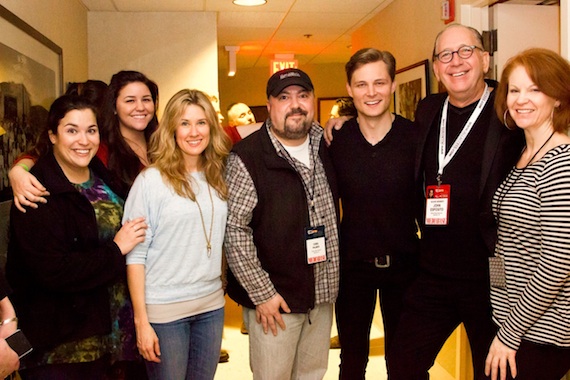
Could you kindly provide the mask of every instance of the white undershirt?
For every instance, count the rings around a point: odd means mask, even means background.
[[[311,164],[309,146],[309,137],[308,134],[305,140],[301,145],[295,146],[287,146],[282,144],[285,149],[289,154],[292,157],[303,163],[306,167],[310,168]]]

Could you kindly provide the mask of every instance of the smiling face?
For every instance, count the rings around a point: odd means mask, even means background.
[[[346,85],[349,94],[353,99],[354,105],[358,112],[358,116],[372,118],[379,117],[389,112],[390,102],[396,87],[396,83],[391,80],[386,63],[381,60],[376,62],[368,63],[361,66],[353,72],[351,82]]]
[[[287,87],[279,94],[276,97],[272,96],[269,97],[267,105],[272,126],[271,130],[282,143],[289,146],[294,146],[299,145],[304,142],[311,127],[314,116],[314,93],[298,85],[292,85]]]
[[[510,115],[520,129],[535,129],[544,128],[548,129],[552,128],[552,116],[554,108],[559,104],[556,100],[544,94],[532,80],[523,66],[519,66],[513,69],[508,79],[507,105]]]
[[[145,130],[155,113],[155,105],[148,87],[143,82],[131,82],[126,85],[119,91],[116,102],[116,110],[119,121],[120,130],[128,135],[133,132],[141,132]]]
[[[433,68],[435,76],[446,88],[450,97],[450,102],[457,107],[464,107],[476,101],[482,96],[485,86],[484,77],[489,68],[489,54],[483,51],[478,40],[472,31],[460,25],[447,28],[438,38],[435,48],[435,53],[438,54],[446,50],[454,52],[464,46],[477,46],[470,58],[462,58],[457,54],[453,54],[452,60],[447,63],[443,63],[436,58],[433,63]]]
[[[195,171],[199,169],[204,150],[208,147],[210,140],[210,126],[207,119],[206,114],[203,108],[194,104],[190,104],[185,109],[178,123],[175,133],[176,144],[183,154],[187,169],[190,171]]]
[[[77,174],[82,175],[89,172],[88,166],[98,149],[100,142],[99,130],[97,124],[96,117],[91,109],[84,109],[80,110],[72,110],[66,113],[64,117],[59,121],[56,135],[50,129],[49,134],[49,138],[53,146],[53,151],[55,158],[70,181],[74,182],[73,178],[77,178]]]

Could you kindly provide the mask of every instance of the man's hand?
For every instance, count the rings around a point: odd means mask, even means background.
[[[328,145],[330,145],[333,139],[333,129],[337,130],[341,130],[343,123],[347,121],[352,117],[346,116],[342,116],[338,118],[330,118],[326,123],[324,127],[324,137],[327,144]]]
[[[490,347],[485,364],[485,372],[486,376],[491,376],[491,380],[497,380],[499,374],[500,376],[500,380],[505,380],[507,372],[507,364],[509,365],[512,377],[516,379],[517,371],[515,357],[517,351],[508,347],[504,344],[496,337],[495,337]]]
[[[268,334],[268,328],[270,328],[274,336],[277,336],[277,324],[284,331],[286,327],[280,312],[280,308],[287,313],[290,313],[290,309],[284,299],[277,293],[276,295],[267,302],[257,305],[256,310],[256,319],[257,323],[261,323],[265,334]]]

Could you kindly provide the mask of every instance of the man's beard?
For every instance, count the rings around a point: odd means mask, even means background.
[[[273,128],[273,132],[279,137],[290,140],[296,140],[304,138],[308,133],[310,129],[313,121],[306,118],[308,114],[307,112],[299,108],[293,110],[285,115],[284,126],[283,131],[279,131]],[[300,121],[299,123],[295,122],[291,122],[287,119],[291,116],[296,116],[300,114],[304,115],[305,119]]]

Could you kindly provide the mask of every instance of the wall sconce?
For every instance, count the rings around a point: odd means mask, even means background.
[[[237,51],[239,51],[240,47],[238,46],[225,46],[225,49],[228,53],[229,63],[228,76],[231,77],[235,76],[236,70],[237,72],[236,59],[236,55]]]
[[[264,0],[233,0],[233,4],[239,5],[242,6],[256,6],[263,5],[268,1]]]

